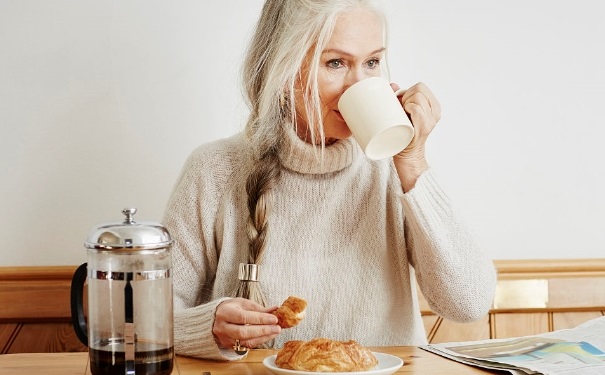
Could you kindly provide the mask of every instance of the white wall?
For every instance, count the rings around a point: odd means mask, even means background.
[[[248,37],[262,4],[262,0],[176,1],[0,0],[0,266],[78,264],[85,260],[84,240],[93,225],[120,219],[122,206],[138,206],[138,220],[159,221],[171,190],[186,156],[197,145],[241,130],[246,113],[239,89],[239,66]],[[390,63],[392,79],[403,86],[424,80],[434,91],[443,105],[443,118],[429,143],[430,162],[487,250],[496,259],[601,257],[605,243],[605,178],[601,164],[605,158],[602,110],[605,100],[604,7],[599,0],[558,1],[391,0],[389,6],[392,22]]]

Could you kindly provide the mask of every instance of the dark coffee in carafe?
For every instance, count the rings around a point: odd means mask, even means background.
[[[137,351],[135,355],[135,374],[171,375],[173,366],[173,347],[165,349],[142,351]],[[105,350],[89,349],[91,374],[121,375],[125,375],[126,364],[124,351],[113,352],[109,350]]]

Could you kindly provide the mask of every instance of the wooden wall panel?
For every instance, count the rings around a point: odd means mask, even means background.
[[[492,315],[492,338],[508,338],[521,336],[532,335],[549,332],[549,318],[548,313],[497,313]]]
[[[561,312],[553,314],[553,330],[569,329],[577,326],[589,320],[604,316],[605,314],[605,310],[603,311],[577,312]]]
[[[79,340],[75,334],[71,323],[27,323],[22,326],[14,340],[11,344],[6,353],[47,352],[63,352],[86,351],[87,349]]]
[[[54,321],[61,322],[70,321],[70,292],[71,278],[77,267],[18,267],[14,268],[0,268],[0,312],[0,323],[17,322],[45,322]]]
[[[8,322],[13,321],[64,321],[70,319],[70,282],[66,281],[57,281],[51,282],[40,280],[34,281],[6,282],[0,282],[0,299],[3,304],[0,314],[0,321]]]
[[[76,337],[71,324],[69,296],[70,292],[71,278],[76,267],[32,267],[0,268],[0,353],[87,351]]]
[[[605,307],[605,277],[559,277],[549,279],[549,297],[548,306],[553,308],[560,307],[570,307],[601,306]]]
[[[499,273],[499,279],[535,279],[557,277],[575,278],[576,277],[596,277],[600,278],[605,277],[605,258],[599,258],[597,259],[546,259],[524,260],[495,260],[494,263]]]
[[[459,341],[467,341],[484,340],[490,338],[490,324],[489,317],[487,314],[485,317],[477,321],[470,323],[458,323],[443,319],[438,329],[434,331],[430,337],[428,338],[430,343],[450,342]]]
[[[16,323],[7,323],[5,324],[0,324],[0,354],[6,354],[10,348],[11,345],[20,328],[20,324]]]

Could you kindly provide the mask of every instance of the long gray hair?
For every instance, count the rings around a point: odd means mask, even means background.
[[[354,7],[365,7],[373,10],[384,19],[384,15],[374,0],[266,0],[243,65],[243,82],[247,101],[251,111],[246,126],[246,133],[252,149],[252,169],[246,184],[249,215],[247,231],[249,241],[248,264],[260,264],[268,235],[268,220],[272,197],[272,189],[279,179],[281,171],[279,155],[285,136],[285,126],[296,126],[297,111],[306,111],[309,132],[315,146],[325,147],[323,124],[317,78],[320,56],[331,36],[338,14]],[[236,295],[251,299],[265,306],[264,298],[257,281],[240,281]],[[301,83],[305,108],[295,108],[295,93],[297,81]],[[303,67],[309,72],[306,82],[301,82],[301,71]]]

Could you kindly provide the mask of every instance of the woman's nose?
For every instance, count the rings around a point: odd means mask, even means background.
[[[352,69],[347,72],[347,73],[345,81],[345,85],[344,89],[346,90],[347,88],[360,81],[366,78],[369,78],[362,69]]]

